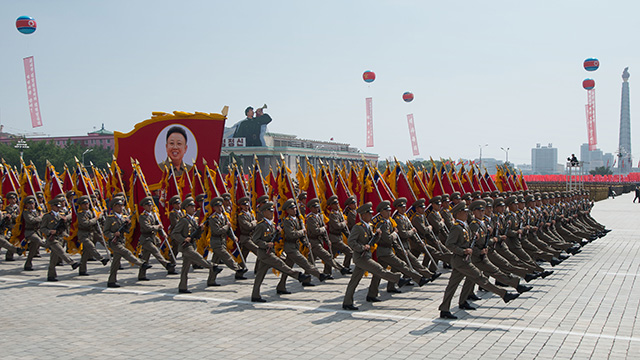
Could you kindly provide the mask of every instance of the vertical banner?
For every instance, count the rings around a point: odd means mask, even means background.
[[[366,147],[374,147],[373,131],[372,108],[372,98],[367,96],[366,101]]]
[[[596,125],[595,102],[595,89],[591,89],[587,91],[588,99],[588,103],[586,106],[586,114],[587,122],[588,138],[589,150],[591,151],[596,150],[597,141],[596,130]]]
[[[42,126],[42,123],[40,111],[35,74],[34,60],[33,56],[23,58],[25,72],[29,109],[33,128],[37,127]]]
[[[408,124],[410,137],[413,154],[415,156],[419,155],[419,151],[418,146],[416,133],[415,129],[414,122],[413,114],[408,114],[407,117]]]

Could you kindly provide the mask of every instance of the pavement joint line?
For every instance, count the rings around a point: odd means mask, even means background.
[[[442,325],[470,327],[511,331],[543,333],[555,335],[564,335],[577,336],[581,338],[593,338],[640,342],[640,338],[636,337],[622,336],[544,328],[523,327],[455,320],[454,321],[438,319],[367,312],[356,312],[327,308],[275,303],[271,302],[267,303],[254,303],[246,300],[230,299],[226,299],[193,295],[165,293],[155,291],[137,290],[118,288],[109,288],[86,285],[77,285],[60,282],[53,283],[45,281],[18,279],[7,277],[0,277],[0,281],[8,282],[27,283],[45,286],[58,287],[64,287],[74,289],[89,289],[132,294],[145,295],[151,295],[183,299],[200,300],[221,303],[226,303],[250,305],[261,307],[266,307],[308,311],[312,311],[322,313],[333,313],[355,315],[359,317],[382,318],[397,320],[404,320],[431,323],[438,325]]]
[[[640,274],[636,273],[621,273],[611,272],[607,272],[606,275],[623,276],[640,276]]]

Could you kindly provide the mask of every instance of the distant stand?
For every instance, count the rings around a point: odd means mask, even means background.
[[[567,162],[566,167],[566,191],[575,190],[582,190],[584,187],[584,179],[586,174],[584,172],[584,161],[580,161],[576,162]]]

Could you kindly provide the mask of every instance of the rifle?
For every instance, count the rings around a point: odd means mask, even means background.
[[[64,219],[60,218],[57,222],[54,228],[57,234],[64,231],[66,228],[66,223]],[[48,239],[52,239],[55,234],[50,234]]]
[[[126,221],[113,233],[117,232],[121,234],[118,236],[114,236],[112,240],[110,241],[113,242],[115,244],[120,236],[122,236],[123,232],[127,231],[130,224],[130,222],[126,222]]]
[[[481,229],[481,227],[479,227],[477,231],[474,233],[473,237],[470,247],[472,250],[473,248],[474,247],[478,237],[478,235]],[[470,259],[470,254],[469,254],[465,257],[465,261],[467,261],[467,263]]]
[[[188,237],[192,240],[189,242],[185,241],[184,243],[183,241],[183,246],[186,242],[186,244],[190,244],[194,245],[193,241],[195,240],[193,239],[199,239],[202,234],[202,229],[200,226],[196,226],[189,234]]]

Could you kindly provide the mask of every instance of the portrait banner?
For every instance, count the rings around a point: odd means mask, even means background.
[[[174,171],[177,177],[185,171],[189,171],[194,164],[200,169],[204,168],[203,158],[208,164],[219,161],[226,117],[221,114],[196,112],[195,114],[177,111],[172,114],[154,112],[152,118],[141,122],[135,125],[133,130],[127,133],[114,132],[115,146],[114,156],[123,173],[123,179],[129,179],[132,172],[131,160],[138,160],[151,191],[160,188],[165,167]]]

